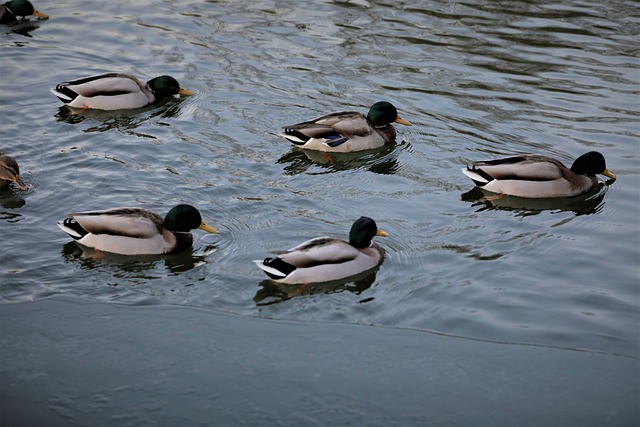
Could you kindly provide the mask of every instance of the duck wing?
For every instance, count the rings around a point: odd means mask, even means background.
[[[343,111],[329,114],[304,122],[288,126],[284,126],[284,136],[295,144],[305,144],[310,138],[320,139],[324,139],[329,145],[334,146],[341,144],[351,137],[356,136],[366,136],[372,133],[373,129],[364,115],[358,112]]]
[[[299,268],[307,268],[319,265],[330,264],[340,264],[354,259],[360,254],[359,250],[343,240],[329,237],[319,237],[307,241],[286,251],[275,253],[279,258],[287,263]]]
[[[108,73],[75,80],[58,84],[52,91],[62,102],[70,102],[78,96],[82,96],[88,98],[100,96],[109,96],[124,95],[134,93],[145,92],[145,86],[136,78],[127,74],[117,73]]]
[[[521,155],[507,158],[487,161],[474,162],[467,166],[466,174],[476,180],[480,177],[485,183],[494,180],[515,180],[538,181],[552,181],[561,178],[566,167],[560,162],[556,160],[545,156],[533,155]]]
[[[93,234],[106,234],[118,236],[123,236],[135,238],[150,238],[162,233],[164,220],[161,216],[155,213],[144,209],[136,208],[115,208],[113,209],[98,211],[88,211],[68,214],[68,216],[74,219],[85,230]]]

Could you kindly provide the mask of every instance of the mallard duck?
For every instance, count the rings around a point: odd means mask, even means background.
[[[190,230],[198,228],[211,233],[219,232],[204,222],[198,210],[191,205],[181,204],[172,208],[163,219],[160,215],[146,209],[126,207],[99,211],[88,211],[68,214],[64,220],[57,223],[59,227],[79,243],[85,246],[103,251],[126,255],[163,254],[176,253],[191,247],[193,240]]]
[[[192,92],[181,87],[175,78],[168,76],[155,77],[144,84],[135,77],[120,73],[107,73],[58,84],[51,92],[69,107],[84,109],[115,110],[141,108],[165,98],[176,95],[192,95]]]
[[[274,252],[278,256],[254,261],[272,280],[279,283],[290,284],[312,283],[333,281],[350,277],[375,267],[380,264],[383,258],[384,251],[378,244],[372,241],[373,236],[387,236],[388,233],[377,228],[375,221],[367,217],[360,217],[351,227],[348,243],[339,239],[328,237],[316,237],[286,251]]]
[[[396,108],[389,102],[382,101],[373,104],[366,116],[358,112],[337,112],[322,116],[315,119],[284,127],[284,132],[282,136],[300,148],[333,152],[351,152],[379,148],[385,144],[395,141],[396,135],[395,129],[391,123],[393,122],[411,126],[410,122],[399,117]]]
[[[0,23],[5,24],[17,21],[17,17],[35,16],[41,19],[48,19],[47,15],[36,10],[30,1],[26,0],[12,0],[0,5]]]
[[[575,160],[570,169],[566,167],[558,160],[541,155],[525,154],[507,158],[487,161],[475,162],[462,169],[463,173],[472,179],[476,185],[490,192],[526,198],[543,198],[566,197],[574,196],[591,190],[598,182],[595,174],[602,174],[615,180],[615,175],[607,169],[604,157],[601,153],[593,151],[582,155]]]
[[[11,183],[15,183],[20,189],[24,190],[28,190],[28,186],[25,184],[20,176],[19,167],[16,161],[11,157],[0,152],[0,188],[4,188],[8,187]]]

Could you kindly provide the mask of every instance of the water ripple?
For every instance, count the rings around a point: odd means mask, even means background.
[[[301,320],[373,324],[505,342],[637,354],[639,213],[638,127],[637,18],[628,13],[635,5],[628,1],[567,3],[406,1],[400,4],[360,1],[317,2],[312,9],[296,1],[206,2],[193,4],[100,2],[90,12],[77,1],[46,7],[52,19],[2,34],[0,74],[3,149],[18,158],[30,191],[0,193],[2,301],[26,301],[61,293],[132,304],[184,304],[249,315]],[[143,259],[93,258],[59,232],[54,223],[71,210],[138,204],[163,213],[179,202],[195,204],[220,235],[195,234],[194,249],[176,257]],[[459,169],[470,161],[524,152],[550,154],[568,163],[590,149],[602,151],[619,180],[588,195],[563,202],[504,199],[484,203]],[[354,218],[368,214],[391,235],[378,241],[388,251],[384,263],[370,276],[339,285],[302,290],[272,286],[250,261],[322,234],[345,238]],[[389,99],[414,126],[400,129],[396,145],[356,155],[328,155],[297,150],[277,135],[283,125],[336,110],[366,110],[375,100]],[[66,114],[48,90],[60,81],[107,71],[123,71],[146,78],[171,74],[197,94],[133,112]]]

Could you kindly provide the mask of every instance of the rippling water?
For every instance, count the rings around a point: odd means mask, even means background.
[[[188,3],[168,1],[98,2],[91,11],[76,0],[64,4],[38,3],[50,20],[2,28],[0,76],[3,149],[19,161],[29,192],[0,192],[2,301],[8,304],[62,294],[132,304],[174,304],[204,307],[251,316],[367,324],[420,329],[480,339],[597,351],[639,357],[640,189],[640,84],[637,4],[630,1],[597,2],[581,1],[559,2],[330,1],[320,2],[277,1]],[[194,203],[221,235],[197,233],[193,250],[173,257],[94,257],[72,242],[54,224],[69,211],[127,205],[144,206],[163,214],[178,202]],[[619,180],[588,195],[561,203],[527,203],[507,198],[490,205],[476,201],[472,183],[459,171],[467,162],[522,152],[549,154],[568,162],[591,149],[601,151]],[[269,283],[250,261],[318,235],[346,236],[352,221],[362,215],[372,216],[391,236],[380,240],[388,254],[380,269],[340,286],[282,287]],[[391,100],[414,127],[398,127],[398,144],[376,152],[332,157],[297,151],[277,135],[281,126],[345,108],[364,111],[377,100]],[[67,116],[48,89],[61,81],[109,71],[129,72],[145,79],[169,73],[198,95],[138,111]]]

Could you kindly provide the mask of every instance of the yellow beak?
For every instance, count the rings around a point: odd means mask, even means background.
[[[397,123],[402,124],[408,126],[412,126],[412,123],[406,120],[401,118],[398,116],[395,121]]]
[[[186,89],[182,87],[180,87],[178,94],[185,96],[193,95],[194,93],[195,92]]]
[[[376,235],[377,236],[386,237],[390,234],[389,233],[383,230],[379,229],[378,228]]]
[[[218,230],[213,227],[208,225],[207,225],[203,220],[198,228],[213,234],[218,234]]]
[[[607,169],[605,169],[605,170],[602,174],[612,179],[616,179],[617,178],[615,174]]]
[[[41,19],[48,19],[48,15],[45,14],[36,10],[35,9],[33,15]]]

